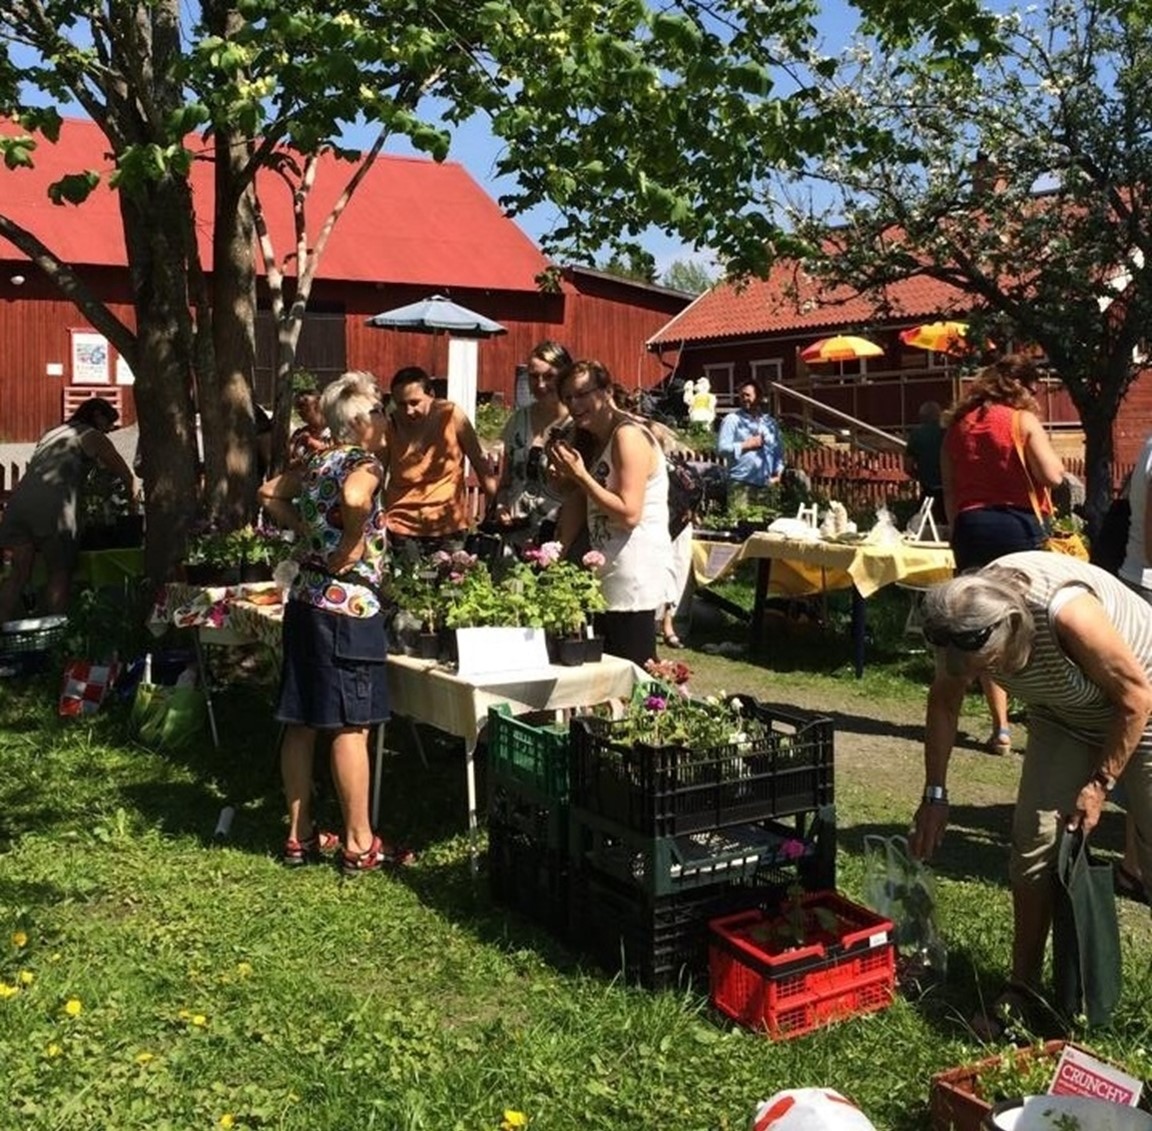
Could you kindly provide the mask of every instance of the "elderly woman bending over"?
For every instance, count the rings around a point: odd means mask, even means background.
[[[384,473],[377,454],[384,439],[384,419],[380,393],[372,375],[354,371],[327,385],[319,401],[335,446],[262,485],[260,500],[276,523],[298,531],[302,545],[301,567],[289,594],[283,620],[283,664],[276,718],[286,725],[281,754],[281,769],[290,825],[281,860],[295,867],[317,857],[323,848],[335,847],[335,838],[317,831],[311,809],[312,767],[317,731],[324,730],[332,734],[331,765],[344,822],[341,866],[346,875],[373,870],[394,861],[397,853],[372,832],[369,816],[369,765],[367,739],[369,728],[385,721],[389,712],[386,672],[387,640],[379,592],[385,561],[384,513],[379,495]]]
[[[929,591],[923,605],[923,634],[936,650],[936,675],[928,696],[925,742],[925,790],[914,820],[911,848],[925,859],[940,845],[948,820],[947,770],[965,690],[975,676],[986,673],[1028,706],[1028,740],[1013,818],[1009,875],[1015,912],[1011,981],[988,1015],[975,1021],[987,1037],[997,1036],[996,1012],[1024,1009],[1040,982],[1052,911],[1052,883],[1061,825],[1091,832],[1116,781],[1124,780],[1137,833],[1137,851],[1146,876],[1152,872],[1152,609],[1117,579],[1099,568],[1058,554],[1032,551],[1006,555],[975,573],[961,576]]]

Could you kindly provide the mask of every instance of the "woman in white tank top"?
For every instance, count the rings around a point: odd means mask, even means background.
[[[667,564],[671,551],[668,529],[666,464],[659,445],[644,426],[615,405],[612,395],[613,380],[607,369],[596,361],[579,361],[560,378],[560,396],[567,405],[575,428],[590,438],[595,455],[587,461],[566,438],[551,442],[548,451],[552,468],[561,481],[573,487],[563,507],[558,536],[567,547],[586,520],[590,545],[607,559],[601,575],[608,611],[597,619],[608,653],[625,657],[640,665],[656,657],[655,611],[663,603]]]

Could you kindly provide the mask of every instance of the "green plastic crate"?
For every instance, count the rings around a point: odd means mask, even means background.
[[[569,727],[556,725],[534,726],[514,717],[507,705],[501,704],[488,709],[487,743],[490,777],[524,789],[545,800],[567,803],[569,795]]]

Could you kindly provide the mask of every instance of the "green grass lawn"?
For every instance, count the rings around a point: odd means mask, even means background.
[[[54,718],[55,681],[0,689],[0,1127],[48,1129],[338,1128],[398,1131],[496,1131],[507,1109],[526,1114],[531,1131],[716,1131],[745,1128],[756,1101],[785,1086],[830,1085],[854,1098],[880,1129],[923,1127],[929,1074],[982,1052],[962,1021],[1003,975],[1010,941],[1002,832],[1018,765],[1013,759],[966,758],[954,766],[953,794],[965,795],[939,866],[942,922],[951,950],[948,978],[926,996],[800,1039],[779,1044],[720,1022],[697,991],[648,993],[588,967],[540,930],[490,904],[485,883],[469,877],[463,775],[457,747],[430,741],[427,770],[400,734],[385,768],[385,828],[421,850],[420,861],[401,875],[342,880],[331,866],[287,872],[273,858],[284,834],[266,689],[242,688],[219,697],[223,750],[202,746],[184,757],[158,755],[128,740],[122,709],[81,721]],[[726,687],[788,702],[805,696],[862,734],[903,736],[890,758],[841,736],[836,754],[841,886],[850,896],[860,888],[862,835],[904,833],[919,786],[910,722],[923,695],[923,656],[916,676],[881,658],[860,683],[846,675],[827,642],[820,672],[800,671],[803,649],[781,653],[777,670],[690,652],[703,691]],[[1148,930],[1142,913],[1125,908],[1125,998],[1114,1028],[1087,1039],[1143,1076],[1150,1076]],[[230,840],[212,843],[217,813],[226,802],[238,808]]]

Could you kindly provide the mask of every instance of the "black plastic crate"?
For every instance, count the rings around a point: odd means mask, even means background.
[[[581,716],[571,721],[571,804],[643,833],[658,836],[674,836],[815,810],[834,801],[833,725],[831,719],[759,702],[743,694],[740,701],[770,730],[765,740],[752,744],[733,744],[696,752],[673,746],[632,746],[620,741],[621,723]]]
[[[569,808],[567,802],[549,801],[532,795],[515,784],[495,778],[490,773],[488,780],[488,824],[519,831],[540,846],[566,857],[568,852]]]
[[[785,884],[717,884],[667,896],[650,898],[639,895],[634,888],[597,873],[573,870],[570,877],[570,936],[573,947],[611,974],[622,974],[626,982],[657,990],[691,987],[703,993],[707,990],[709,923],[714,918],[752,909],[777,907],[785,895]]]
[[[568,938],[569,892],[569,871],[565,855],[549,849],[517,829],[490,822],[488,829],[488,868],[490,893],[493,901],[511,909],[540,924],[561,940]]]
[[[61,615],[5,622],[0,629],[0,657],[9,657],[32,653],[48,653],[61,642],[67,630],[67,618]]]
[[[835,810],[829,805],[816,814],[797,815],[790,823],[774,820],[735,825],[672,837],[654,837],[640,833],[588,811],[573,807],[569,814],[569,855],[572,868],[601,874],[652,898],[724,883],[799,883],[807,889],[835,887]]]

